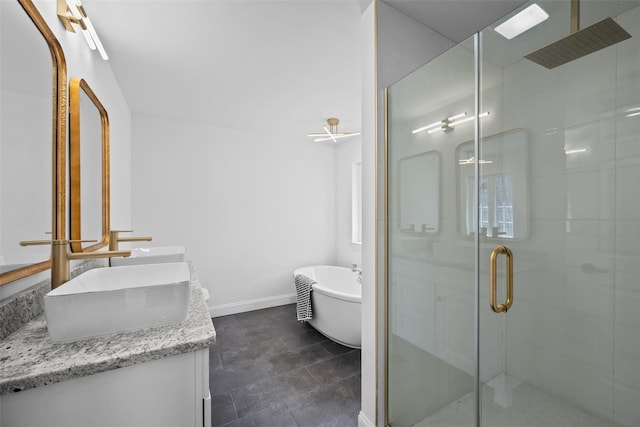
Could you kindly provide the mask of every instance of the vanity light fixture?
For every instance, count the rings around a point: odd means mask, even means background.
[[[462,113],[458,114],[450,117],[445,120],[440,121],[436,122],[430,124],[413,130],[412,133],[415,134],[424,131],[429,131],[428,133],[435,128],[436,130],[440,130],[440,129],[446,121],[450,122],[465,116],[468,114],[465,112]]]
[[[589,151],[585,148],[581,148],[577,149],[571,149],[569,150],[565,149],[565,154],[568,155],[572,154],[583,153]]]
[[[475,115],[467,117],[467,113],[465,112],[447,118],[438,122],[433,123],[413,130],[412,133],[414,134],[425,131],[430,134],[440,131],[445,132],[449,131],[453,129],[458,125],[464,123],[469,122],[475,119]],[[486,117],[491,113],[487,112],[479,114],[478,118],[482,118]]]
[[[57,13],[59,18],[62,22],[66,30],[70,32],[76,32],[72,24],[75,24],[79,26],[84,37],[91,50],[98,50],[101,56],[104,60],[108,60],[108,56],[83,5],[80,0],[57,0]]]
[[[362,134],[359,132],[338,132],[339,119],[335,118],[328,118],[327,121],[327,125],[323,125],[324,133],[310,133],[306,136],[315,137],[314,142],[332,141],[336,144],[338,139],[355,136]]]
[[[533,4],[528,7],[501,24],[495,27],[495,31],[504,37],[510,40],[519,35],[534,27],[549,18],[549,16],[541,7],[536,4]]]
[[[633,117],[640,116],[640,107],[636,107],[638,108],[633,108],[626,110],[626,117]]]

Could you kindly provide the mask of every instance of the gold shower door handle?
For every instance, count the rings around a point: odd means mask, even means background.
[[[492,252],[490,258],[490,269],[489,273],[490,287],[490,304],[493,311],[497,313],[506,313],[513,303],[513,255],[511,250],[505,246],[497,246]],[[498,255],[506,254],[506,275],[507,289],[506,300],[504,304],[499,304],[496,302],[497,294],[497,261]]]

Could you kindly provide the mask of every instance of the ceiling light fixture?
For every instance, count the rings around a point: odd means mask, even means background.
[[[528,7],[501,24],[495,27],[495,31],[504,37],[510,40],[539,24],[549,18],[549,16],[541,7],[536,4],[533,4]]]
[[[57,0],[57,13],[59,18],[62,22],[66,30],[70,32],[76,32],[72,24],[75,24],[79,26],[84,37],[91,50],[98,50],[101,56],[104,60],[108,60],[108,56],[83,5],[80,0]]]
[[[327,121],[327,125],[323,125],[324,133],[310,133],[306,136],[315,137],[314,142],[332,141],[337,144],[337,139],[340,139],[360,135],[360,132],[338,132],[339,119],[335,118],[328,118]]]
[[[475,164],[475,157],[473,156],[467,159],[460,159],[459,162],[460,165]],[[490,160],[484,160],[480,159],[478,163],[481,164],[490,164],[494,162]]]
[[[445,132],[452,130],[456,126],[460,124],[472,121],[475,119],[475,115],[467,117],[467,113],[465,112],[447,118],[438,122],[433,123],[413,130],[412,133],[414,134],[425,131],[430,134],[440,131]],[[489,112],[484,112],[477,117],[483,118],[489,115]]]

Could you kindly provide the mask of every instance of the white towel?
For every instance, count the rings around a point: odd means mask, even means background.
[[[300,321],[309,321],[312,317],[311,295],[312,285],[316,283],[313,279],[301,274],[297,274],[294,279],[296,290],[297,319]]]

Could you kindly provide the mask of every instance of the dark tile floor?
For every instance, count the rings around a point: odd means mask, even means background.
[[[212,426],[242,427],[251,426],[286,427],[357,426],[357,417],[360,410],[361,378],[360,350],[355,350],[330,341],[306,323],[297,322],[295,304],[215,318],[213,320],[217,335],[216,343],[210,348],[210,388],[212,396]]]

